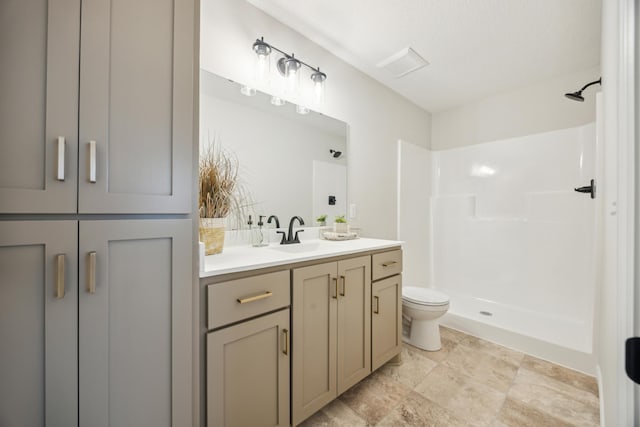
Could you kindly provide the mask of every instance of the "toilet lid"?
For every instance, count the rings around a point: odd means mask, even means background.
[[[402,288],[403,299],[416,304],[427,305],[444,305],[449,303],[449,297],[445,294],[436,290],[427,288],[408,286]]]

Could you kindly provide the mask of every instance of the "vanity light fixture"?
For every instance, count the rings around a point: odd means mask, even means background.
[[[314,93],[313,99],[315,104],[321,104],[324,100],[325,82],[327,75],[321,71],[319,67],[313,67],[301,60],[295,57],[293,53],[289,54],[278,48],[265,42],[263,36],[254,42],[252,47],[257,56],[256,72],[260,81],[266,81],[265,75],[269,73],[269,56],[273,50],[283,55],[276,63],[276,67],[278,71],[286,80],[285,90],[289,93],[293,93],[298,90],[300,74],[299,70],[304,66],[311,70],[310,79],[313,81]]]

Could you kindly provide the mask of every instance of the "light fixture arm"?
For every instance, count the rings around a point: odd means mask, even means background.
[[[254,46],[259,45],[266,45],[271,49],[276,51],[283,55],[288,59],[294,59],[300,63],[300,64],[304,65],[308,68],[317,73],[321,73],[326,79],[326,74],[320,71],[320,67],[314,67],[299,59],[294,56],[294,53],[289,54],[273,45],[268,43],[264,41],[264,37],[259,38],[261,39],[256,39],[256,42],[254,42]]]

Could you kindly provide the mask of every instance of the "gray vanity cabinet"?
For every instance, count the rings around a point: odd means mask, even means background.
[[[194,0],[65,0],[49,1],[0,1],[0,32],[2,63],[0,70],[0,92],[3,96],[0,117],[0,213],[190,213],[193,127]]]
[[[0,68],[0,90],[2,106],[0,114],[0,213],[76,213],[77,187],[78,79],[80,16],[80,0],[62,0],[56,1],[35,0],[31,1],[0,1],[0,54],[2,61]]]
[[[189,213],[191,209],[191,184],[193,109],[194,21],[194,0],[83,0],[80,63],[79,180],[79,213]]]
[[[0,221],[0,426],[10,426],[187,426],[191,424],[191,220],[116,220],[109,221]]]
[[[371,372],[371,256],[364,256],[293,269],[293,327],[292,403],[293,425],[296,425],[314,413]]]
[[[77,221],[23,221],[19,222],[0,222],[0,426],[77,426],[78,399],[77,385]]]
[[[277,426],[282,427],[289,426],[290,373],[289,310],[286,309],[207,334],[207,375],[208,411],[207,426],[214,427]]]
[[[191,395],[191,220],[158,220],[140,221],[119,220],[115,221],[80,221],[79,270],[79,414],[81,426],[154,426],[190,426],[192,418]]]
[[[402,275],[395,275],[389,278],[377,281],[372,284],[372,323],[371,327],[372,331],[372,369],[376,370],[392,358],[400,353],[402,348]]]
[[[207,285],[207,328],[211,330],[206,336],[206,372],[207,426],[212,427],[243,427],[247,426],[282,427],[290,425],[290,357],[291,353],[290,332],[290,270],[281,270]]]
[[[402,270],[403,266],[402,257],[402,250],[398,249],[372,254],[372,335],[372,370],[377,369],[392,358],[400,354],[402,347]]]

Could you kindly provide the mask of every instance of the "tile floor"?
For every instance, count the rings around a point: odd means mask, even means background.
[[[347,391],[341,396],[301,424],[305,427],[318,426],[447,426],[518,426],[599,426],[599,403],[597,385],[594,378],[448,328],[441,327],[443,349],[438,352],[427,352],[405,344],[402,355],[403,363],[399,366],[386,365]]]

